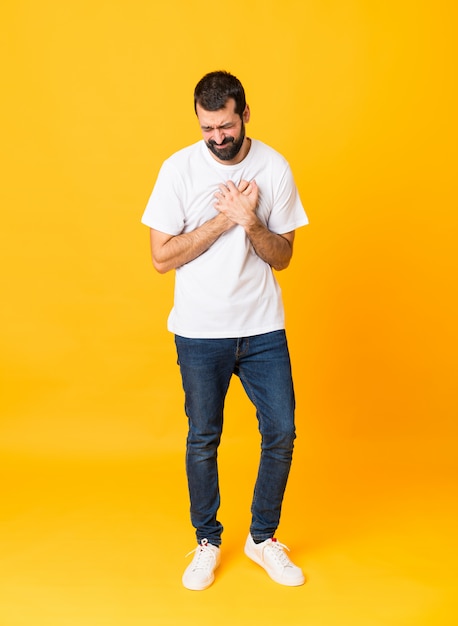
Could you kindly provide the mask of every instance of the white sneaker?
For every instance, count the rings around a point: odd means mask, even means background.
[[[186,569],[183,575],[182,580],[184,587],[191,590],[203,590],[210,586],[214,580],[214,571],[220,562],[220,549],[213,545],[209,544],[207,539],[202,539],[200,544],[186,556],[190,554],[195,553],[192,561]]]
[[[269,539],[259,544],[255,543],[249,534],[245,546],[245,554],[251,559],[263,568],[274,581],[280,584],[288,586],[298,586],[304,584],[305,580],[304,574],[300,568],[293,564],[285,552],[288,548],[275,539]]]

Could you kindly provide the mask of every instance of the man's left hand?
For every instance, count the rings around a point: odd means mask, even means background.
[[[257,221],[256,212],[259,196],[259,190],[255,180],[248,182],[242,179],[237,188],[233,181],[227,181],[227,183],[219,185],[218,191],[215,194],[216,201],[214,207],[232,221],[240,225],[245,228]]]

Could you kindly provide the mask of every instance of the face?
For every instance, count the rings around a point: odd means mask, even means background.
[[[235,112],[235,100],[229,99],[224,108],[217,111],[206,111],[197,103],[197,115],[205,143],[212,154],[216,159],[227,164],[235,164],[245,157],[244,151],[241,151],[245,141],[245,124],[249,119],[249,110],[247,106],[241,118],[239,114]]]

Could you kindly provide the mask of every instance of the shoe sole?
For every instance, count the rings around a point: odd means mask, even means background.
[[[212,579],[208,582],[202,586],[194,586],[187,584],[182,580],[182,583],[185,588],[192,591],[201,591],[206,589],[212,585],[215,579],[215,576],[213,575]]]

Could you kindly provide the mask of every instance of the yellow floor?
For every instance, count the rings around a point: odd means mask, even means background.
[[[344,453],[333,450],[328,457],[299,445],[285,503],[279,538],[290,546],[293,559],[306,571],[307,582],[302,588],[284,588],[272,582],[261,569],[243,555],[243,545],[249,522],[249,505],[255,462],[243,461],[246,443],[230,435],[221,450],[222,520],[225,526],[222,560],[214,586],[203,592],[191,592],[181,587],[181,573],[189,560],[184,556],[193,546],[193,532],[189,526],[182,454],[178,447],[146,457],[75,457],[69,460],[12,454],[4,458],[0,537],[0,626],[113,626],[221,624],[279,624],[321,626],[451,626],[457,623],[456,596],[456,528],[452,513],[452,484],[420,462],[403,464],[400,457],[383,460],[381,450],[364,450],[354,441],[343,442]],[[245,465],[246,480],[232,481],[234,460]]]

